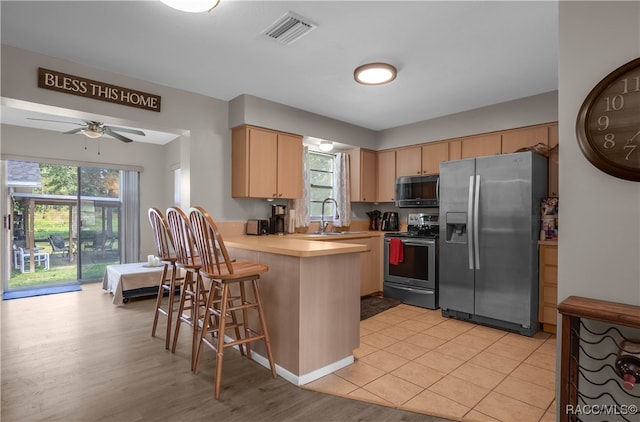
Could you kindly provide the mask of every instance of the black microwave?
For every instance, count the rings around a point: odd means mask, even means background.
[[[396,197],[395,206],[402,208],[418,208],[439,207],[439,175],[431,175],[429,176],[412,176],[400,177],[396,179],[395,193]]]

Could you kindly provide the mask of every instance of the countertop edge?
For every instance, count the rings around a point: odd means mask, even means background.
[[[297,237],[275,236],[252,236],[245,235],[241,236],[234,236],[224,239],[224,243],[228,247],[276,254],[303,258],[312,257],[365,252],[369,250],[367,246],[357,244],[339,243],[328,241],[307,240]]]

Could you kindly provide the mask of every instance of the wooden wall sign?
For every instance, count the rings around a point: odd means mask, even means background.
[[[161,96],[105,83],[80,77],[42,68],[38,68],[38,86],[42,88],[79,96],[110,102],[133,107],[159,112],[161,111]]]

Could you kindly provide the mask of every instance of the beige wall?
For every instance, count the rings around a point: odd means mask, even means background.
[[[173,203],[173,179],[172,168],[178,165],[184,169],[182,206],[189,206],[192,201],[230,219],[237,214],[236,209],[221,199],[221,192],[230,191],[230,173],[226,170],[230,132],[227,127],[227,102],[117,75],[97,69],[3,45],[2,50],[1,92],[3,105],[46,113],[52,107],[66,110],[68,116],[80,118],[104,117],[109,123],[175,133],[180,138],[166,146],[141,143],[125,144],[105,138],[101,143],[101,155],[94,149],[84,150],[84,139],[79,136],[62,135],[56,132],[30,129],[12,126],[2,126],[2,154],[65,161],[91,162],[101,165],[126,164],[144,167],[141,177],[141,257],[153,252],[150,227],[146,222],[146,211],[151,205],[164,209]],[[37,88],[37,67],[44,67],[63,72],[155,94],[162,95],[162,112],[158,113]]]
[[[377,149],[386,149],[421,143],[454,138],[522,127],[557,121],[558,117],[558,95],[557,91],[547,93],[454,114],[382,131],[377,135]]]
[[[364,148],[371,148],[375,149],[377,132],[337,120],[266,100],[261,98],[249,95],[242,95],[230,101],[229,112],[229,127],[231,128],[246,124],[275,129],[291,133],[331,140],[337,142]]]

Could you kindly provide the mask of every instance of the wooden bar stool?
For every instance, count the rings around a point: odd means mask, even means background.
[[[176,257],[173,253],[173,239],[171,233],[168,229],[167,223],[161,211],[156,208],[150,208],[148,211],[149,220],[153,230],[156,255],[163,264],[163,271],[161,277],[155,308],[152,332],[152,336],[155,336],[159,315],[163,315],[167,317],[167,323],[165,339],[165,348],[169,349],[173,321],[172,321],[175,304],[175,295],[176,287],[180,286],[183,279],[177,277]],[[163,303],[164,301],[165,291],[168,295],[167,304]]]
[[[222,369],[223,353],[225,348],[238,346],[242,354],[244,345],[247,351],[246,356],[251,359],[250,343],[263,339],[273,378],[277,378],[270,343],[257,283],[261,273],[267,272],[269,268],[265,265],[254,262],[231,260],[215,223],[206,211],[199,206],[189,209],[189,219],[197,248],[200,252],[201,265],[199,273],[203,278],[211,281],[200,333],[194,370],[197,374],[204,344],[217,352],[215,383],[215,399],[219,398]],[[259,322],[259,330],[250,327],[249,310],[257,311]],[[245,289],[245,283],[251,283],[254,301],[250,301]],[[231,329],[235,330],[236,337],[225,341],[225,333]],[[230,292],[230,285],[236,286],[240,294],[234,296]],[[211,339],[207,338],[208,333],[212,335]]]
[[[207,291],[204,287],[202,279],[198,272],[200,268],[200,260],[196,251],[188,219],[185,213],[179,207],[169,207],[166,212],[166,217],[169,229],[172,235],[177,259],[176,266],[185,272],[180,298],[172,347],[172,352],[176,351],[181,324],[185,323],[192,326],[191,371],[194,367],[199,327],[198,322],[201,308],[206,304],[206,297]]]

